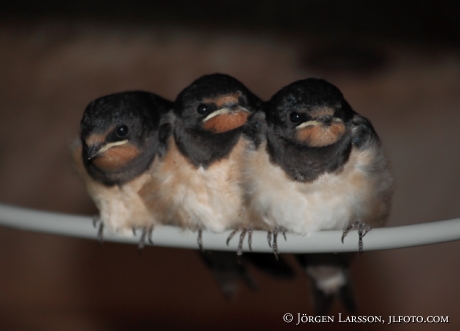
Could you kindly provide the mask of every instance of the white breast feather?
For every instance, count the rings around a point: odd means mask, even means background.
[[[143,227],[155,223],[155,220],[148,211],[145,204],[138,194],[140,189],[148,182],[152,180],[151,172],[156,162],[142,175],[127,183],[121,186],[116,185],[108,187],[94,180],[88,173],[83,164],[82,155],[81,151],[82,147],[80,139],[76,139],[71,146],[74,167],[82,178],[89,194],[92,198],[100,213],[100,218],[104,225],[104,229],[110,232],[128,236],[132,236],[134,227]]]
[[[162,200],[161,204],[166,205],[169,212],[167,213],[168,223],[186,226],[193,229],[200,228],[216,232],[221,232],[232,227],[241,222],[242,208],[241,164],[239,161],[245,152],[247,142],[242,138],[233,149],[229,158],[216,162],[206,169],[200,168],[196,169],[179,153],[174,142],[170,142],[170,149],[163,163],[155,173],[155,179],[161,182],[161,192],[157,195],[157,199]]]
[[[340,175],[332,174],[324,174],[311,183],[305,183],[297,182],[287,177],[282,168],[270,162],[266,149],[266,144],[262,144],[257,151],[249,152],[244,177],[245,188],[248,205],[247,207],[252,217],[259,217],[270,227],[283,227],[295,233],[306,235],[310,232],[322,230],[339,230],[354,220],[368,221],[366,218],[371,211],[362,206],[369,206],[369,201],[374,195],[375,181],[369,179],[366,170],[369,166],[372,151],[360,151],[353,149],[349,159]]]
[[[155,223],[152,217],[138,193],[144,184],[151,177],[148,172],[121,186],[117,186],[107,187],[93,180],[87,181],[87,189],[100,212],[100,217],[104,225],[104,229],[110,232],[116,233],[127,236],[132,236],[132,229],[146,226]]]

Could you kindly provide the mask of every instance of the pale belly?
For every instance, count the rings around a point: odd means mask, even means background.
[[[242,138],[232,151],[229,157],[215,163],[206,169],[193,167],[178,150],[174,141],[170,141],[168,153],[155,172],[155,176],[157,184],[156,193],[153,199],[156,203],[155,214],[166,223],[194,230],[203,229],[215,232],[221,232],[234,227],[243,222],[243,213],[241,177],[241,159],[245,151],[247,144]]]
[[[121,187],[117,186],[106,186],[96,181],[89,175],[84,167],[81,156],[81,144],[78,139],[74,144],[73,149],[73,157],[74,165],[84,182],[87,190],[99,211],[99,217],[104,226],[104,230],[113,233],[129,236],[133,234],[132,228],[150,226],[154,221],[142,198],[139,195],[139,191],[151,178],[149,171],[127,183]]]
[[[338,174],[324,174],[311,183],[305,183],[297,182],[287,177],[282,168],[269,162],[264,146],[250,156],[247,166],[248,170],[245,174],[245,186],[248,209],[252,219],[259,219],[270,229],[276,227],[282,227],[291,232],[305,235],[311,232],[323,230],[340,230],[353,221],[371,221],[376,197],[373,190],[376,186],[375,179],[370,179],[365,170],[366,164],[370,159],[369,155],[353,152],[343,170]]]
[[[104,225],[104,229],[110,232],[126,236],[132,236],[134,228],[140,228],[153,226],[156,222],[152,214],[150,213],[141,197],[139,195],[139,191],[143,186],[145,182],[149,180],[150,174],[147,173],[120,187],[119,186],[107,187],[99,183],[94,182],[87,185],[89,192],[96,204],[100,212],[100,218]]]

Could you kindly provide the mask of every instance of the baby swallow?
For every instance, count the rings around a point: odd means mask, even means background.
[[[181,92],[175,101],[174,110],[175,119],[172,137],[168,140],[168,152],[156,168],[154,176],[155,181],[147,190],[149,194],[154,196],[151,200],[156,202],[156,217],[169,223],[198,232],[198,244],[202,248],[201,231],[206,230],[216,233],[240,227],[244,222],[241,179],[242,161],[247,150],[254,147],[257,140],[254,128],[248,129],[248,121],[262,102],[240,82],[231,76],[220,74],[211,74],[199,78]]]
[[[247,158],[245,183],[248,203],[248,210],[252,218],[258,218],[269,226],[274,235],[273,248],[277,254],[277,232],[289,232],[304,235],[319,230],[344,230],[342,240],[350,229],[357,227],[359,231],[359,250],[362,251],[362,238],[371,226],[382,226],[389,214],[393,189],[393,179],[383,152],[380,140],[368,119],[356,113],[347,102],[338,88],[323,80],[311,78],[295,82],[278,91],[265,106],[267,118],[267,138],[256,151],[251,151]]]
[[[124,234],[131,233],[136,228],[143,228],[140,247],[143,246],[146,235],[150,238],[155,222],[148,207],[140,193],[141,189],[151,180],[153,165],[166,153],[166,143],[171,127],[169,118],[173,103],[151,93],[139,91],[112,94],[96,99],[87,106],[81,121],[81,132],[80,139],[74,151],[74,160],[90,194],[100,212],[100,221],[99,236],[101,240],[104,227],[110,231]]]
[[[320,230],[343,230],[342,241],[350,229],[357,227],[359,232],[359,250],[362,251],[362,238],[371,226],[382,226],[388,217],[393,189],[393,179],[383,152],[380,140],[369,121],[355,112],[345,100],[339,89],[323,80],[307,79],[292,83],[277,92],[264,107],[267,118],[267,132],[266,139],[257,150],[248,153],[244,180],[248,212],[251,218],[258,218],[269,227],[269,245],[273,231],[273,250],[277,256],[277,234],[287,232],[303,235]],[[353,311],[355,307],[348,275],[348,265],[352,254],[302,254],[296,256],[311,281],[316,312],[323,315],[327,312],[335,296],[339,296],[347,309]]]

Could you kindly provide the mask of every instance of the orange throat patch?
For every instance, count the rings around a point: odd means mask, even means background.
[[[111,148],[106,151],[101,155],[96,157],[93,161],[94,165],[102,170],[111,172],[116,171],[120,169],[133,160],[141,153],[138,148],[131,144],[128,143],[120,146],[115,146]]]
[[[341,122],[337,123],[334,123],[329,126],[323,125],[313,125],[307,126],[298,130],[296,134],[296,139],[312,147],[324,147],[333,144],[339,140],[344,134],[346,130],[345,125]]]
[[[249,112],[243,111],[235,111],[237,112],[232,112],[219,115],[209,119],[203,124],[203,128],[209,131],[216,133],[221,133],[229,131],[237,128],[242,126],[246,123],[249,116]]]

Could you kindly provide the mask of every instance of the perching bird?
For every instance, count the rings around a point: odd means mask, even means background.
[[[295,82],[278,91],[265,106],[267,121],[267,138],[256,151],[251,151],[246,159],[245,188],[248,211],[252,218],[264,222],[273,232],[273,250],[277,256],[277,233],[286,232],[303,235],[322,230],[344,230],[342,240],[350,229],[359,227],[359,250],[362,251],[362,238],[371,226],[383,226],[389,214],[393,189],[393,179],[379,138],[369,120],[353,111],[338,88],[323,80],[311,78]],[[348,282],[348,261],[336,262],[329,254],[297,256],[312,281],[317,312],[326,312],[333,296],[342,294],[346,306],[352,311],[354,304]]]
[[[223,74],[210,74],[197,79],[177,96],[174,107],[175,116],[173,134],[168,143],[168,152],[156,168],[152,184],[145,190],[152,201],[156,202],[156,218],[165,220],[165,222],[198,232],[198,244],[202,248],[201,232],[205,230],[217,233],[247,225],[245,219],[241,181],[242,161],[247,151],[257,145],[257,129],[249,128],[248,120],[262,102],[240,82],[231,76]]]
[[[77,169],[84,180],[88,191],[100,212],[99,236],[102,241],[102,233],[104,228],[112,232],[124,234],[131,234],[137,227],[143,230],[140,247],[142,247],[147,235],[150,240],[152,230],[157,221],[151,215],[150,211],[139,191],[152,179],[152,167],[166,152],[166,142],[171,132],[170,117],[173,103],[154,94],[140,91],[117,93],[98,98],[90,103],[87,107],[82,118],[80,139],[77,143],[74,150],[74,159]]]
[[[245,188],[249,212],[252,218],[258,218],[270,227],[274,233],[273,243],[275,254],[277,249],[276,236],[278,232],[289,232],[302,235],[321,230],[344,230],[343,237],[351,228],[358,227],[360,235],[358,250],[362,251],[362,238],[371,226],[382,226],[389,214],[393,189],[393,179],[383,152],[381,142],[369,120],[353,111],[338,88],[323,80],[310,78],[292,83],[277,92],[265,106],[267,121],[267,140],[255,151],[248,154],[246,169]]]

